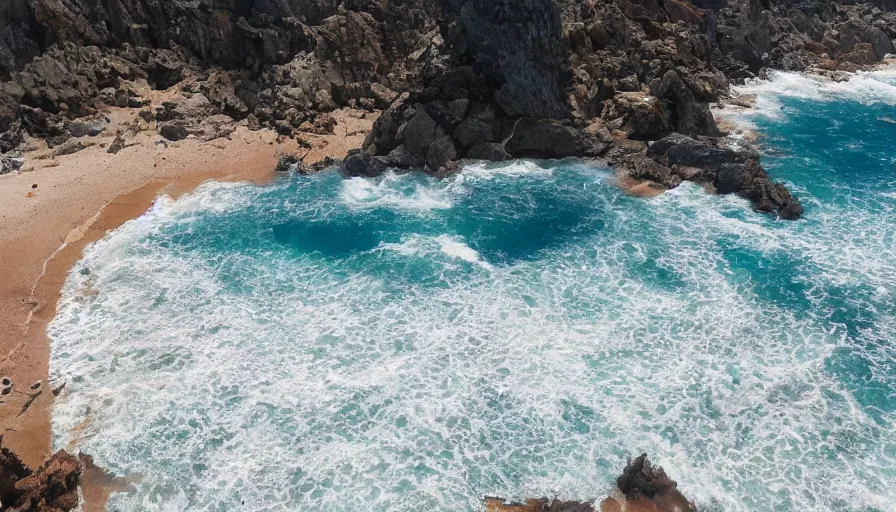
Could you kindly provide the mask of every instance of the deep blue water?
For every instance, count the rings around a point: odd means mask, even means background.
[[[133,492],[113,495],[109,510],[249,510],[478,511],[483,495],[583,498],[604,496],[628,457],[647,451],[705,511],[889,511],[896,495],[896,203],[896,131],[893,87],[886,76],[858,77],[852,87],[818,86],[788,74],[771,83],[753,85],[761,100],[749,119],[763,132],[764,163],[773,175],[787,181],[806,206],[806,218],[793,223],[754,213],[744,199],[712,196],[691,183],[650,200],[627,197],[611,184],[610,171],[592,163],[562,162],[471,166],[445,182],[414,174],[344,180],[334,173],[285,179],[268,186],[210,183],[177,202],[166,201],[89,248],[67,282],[58,316],[51,325],[53,372],[69,383],[53,412],[57,446],[80,448],[117,475],[136,477]]]

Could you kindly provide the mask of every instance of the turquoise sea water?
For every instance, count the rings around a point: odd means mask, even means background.
[[[584,162],[524,163],[472,166],[445,182],[414,174],[343,180],[335,173],[283,179],[270,186],[210,183],[177,202],[162,200],[150,211],[89,248],[67,282],[57,318],[51,324],[52,372],[69,383],[53,412],[57,447],[77,446],[117,475],[135,477],[132,492],[113,495],[108,510],[478,511],[483,495],[583,498],[603,496],[629,457],[647,451],[705,511],[891,511],[896,495],[896,151],[896,125],[877,118],[896,117],[896,88],[889,75],[862,75],[849,84],[819,84],[792,74],[746,87],[760,97],[750,119],[766,134],[764,162],[772,174],[787,181],[806,206],[805,219],[790,223],[754,213],[741,198],[711,196],[691,183],[650,200],[626,197],[609,182],[610,170]]]

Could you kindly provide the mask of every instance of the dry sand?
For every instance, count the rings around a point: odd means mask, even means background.
[[[59,295],[70,268],[80,258],[84,247],[127,221],[143,214],[161,192],[176,198],[208,180],[265,182],[273,177],[279,153],[303,155],[306,164],[330,156],[341,159],[350,148],[359,147],[376,116],[349,111],[337,111],[335,135],[320,136],[308,134],[301,137],[313,147],[303,149],[296,140],[285,139],[268,130],[252,132],[242,126],[228,138],[204,142],[194,139],[156,144],[161,138],[153,131],[140,132],[128,139],[130,146],[113,155],[106,152],[116,130],[131,124],[136,117],[136,110],[109,110],[111,124],[100,137],[82,139],[95,145],[72,155],[54,157],[49,150],[36,144],[27,154],[23,173],[0,176],[0,376],[10,377],[14,384],[14,393],[0,397],[0,430],[3,446],[14,450],[28,466],[37,467],[51,452],[50,410],[54,398],[48,383],[49,344],[44,330],[54,316]]]

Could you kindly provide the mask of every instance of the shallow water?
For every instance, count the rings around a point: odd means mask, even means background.
[[[441,182],[415,174],[344,180],[334,173],[287,179],[269,186],[210,183],[177,202],[161,201],[150,212],[90,247],[70,277],[51,330],[53,372],[69,384],[52,417],[58,447],[74,443],[115,474],[139,476],[132,492],[113,495],[109,510],[231,510],[478,511],[483,495],[589,497],[604,495],[628,457],[646,451],[705,509],[733,511],[890,511],[896,494],[896,217],[896,126],[877,117],[895,117],[888,76],[861,76],[875,85],[829,90],[781,74],[770,84],[751,84],[762,100],[752,120],[767,136],[765,166],[788,182],[806,206],[805,219],[792,223],[753,213],[744,199],[710,196],[690,183],[651,200],[627,197],[609,183],[610,171],[587,163],[517,163],[466,168],[459,176]]]

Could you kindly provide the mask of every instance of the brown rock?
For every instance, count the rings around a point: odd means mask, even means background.
[[[4,511],[11,512],[56,512],[73,510],[79,505],[78,486],[82,470],[80,463],[75,457],[61,450],[48,459],[36,472],[27,471],[28,475],[23,475],[21,463],[10,459],[8,450],[0,450],[0,472],[6,470],[8,475],[16,477],[13,489],[7,492],[0,498],[5,506]],[[0,491],[5,490],[0,486]]]

